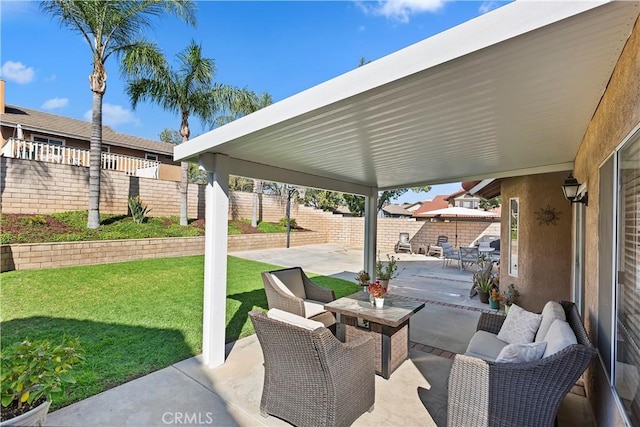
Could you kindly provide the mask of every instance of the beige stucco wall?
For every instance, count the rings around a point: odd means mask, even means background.
[[[561,186],[568,173],[541,174],[511,178],[503,180],[501,194],[503,203],[501,241],[501,289],[513,283],[520,293],[520,305],[529,310],[539,312],[548,300],[569,300],[571,296],[571,207],[568,201],[564,198]],[[519,197],[518,277],[510,276],[508,267],[509,217],[509,199],[514,197]],[[558,214],[556,224],[540,224],[537,214],[548,206]]]
[[[589,204],[586,210],[585,263],[585,324],[593,341],[597,340],[595,326],[598,320],[598,239],[613,239],[615,236],[598,236],[599,167],[640,122],[640,21],[637,21],[634,29],[620,57],[606,91],[594,116],[588,127],[575,159],[574,174],[580,183],[586,182],[589,196]],[[604,381],[599,362],[593,364],[586,378],[587,389],[593,405],[598,425],[607,426],[622,425],[622,419],[617,409],[611,400],[608,392],[609,388]]]

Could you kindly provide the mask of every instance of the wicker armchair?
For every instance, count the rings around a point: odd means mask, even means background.
[[[574,303],[561,301],[567,320],[576,337],[578,344],[571,345],[552,355],[533,362],[519,363],[502,363],[488,362],[478,358],[461,355],[456,356],[449,378],[448,413],[448,426],[483,426],[500,427],[553,426],[557,411],[563,399],[596,356],[596,352],[590,342]],[[477,329],[498,334],[506,316],[482,313]]]
[[[363,337],[348,343],[342,343],[326,328],[310,330],[268,318],[264,312],[255,309],[249,315],[263,351],[265,372],[260,411],[263,416],[273,415],[299,427],[349,426],[366,411],[373,410],[375,395],[375,353],[373,340],[369,337]]]
[[[311,281],[300,267],[286,268],[262,273],[262,278],[264,285],[269,309],[276,308],[310,319],[321,322],[335,333],[335,316],[330,312],[324,310],[324,304],[336,300],[334,290],[321,287]]]

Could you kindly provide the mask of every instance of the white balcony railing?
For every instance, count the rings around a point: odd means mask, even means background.
[[[2,150],[2,154],[6,157],[28,159],[38,161],[63,164],[86,167],[89,167],[90,154],[89,150],[68,147],[59,145],[42,143],[22,140],[14,138],[10,138]],[[158,179],[159,162],[150,160],[117,154],[107,153],[102,153],[101,160],[101,165],[102,169],[109,170],[120,171],[132,176],[144,177]]]

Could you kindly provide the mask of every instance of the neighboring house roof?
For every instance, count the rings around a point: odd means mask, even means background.
[[[448,208],[449,204],[447,200],[450,197],[447,195],[436,195],[432,200],[426,201],[422,203],[421,207],[413,212],[413,216],[420,216],[422,213],[434,210],[444,208]]]
[[[383,211],[390,215],[401,216],[411,216],[411,213],[409,212],[401,206],[396,204],[388,204],[382,208]]]
[[[43,112],[23,107],[6,104],[5,113],[0,115],[3,126],[14,127],[20,124],[24,130],[43,133],[89,141],[91,136],[91,123],[86,121],[57,115]],[[174,144],[147,139],[115,132],[110,126],[103,126],[103,143],[112,145],[169,155],[173,155]]]
[[[413,203],[404,203],[402,206],[404,209],[410,212],[414,212],[415,210],[419,209],[423,202],[415,202]]]
[[[446,207],[448,208],[439,209],[431,211],[425,212],[419,215],[414,214],[414,216],[429,217],[454,218],[460,217],[471,218],[499,218],[499,215],[494,212],[490,212],[478,209],[472,209],[460,207]]]

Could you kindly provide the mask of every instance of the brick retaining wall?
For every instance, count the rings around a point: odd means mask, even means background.
[[[24,270],[67,266],[101,264],[153,258],[175,257],[197,255],[204,255],[204,236],[199,237],[117,240],[27,244],[16,244],[0,245],[0,271]],[[281,233],[265,234],[229,235],[228,251],[236,251],[281,247],[285,247],[286,235]],[[324,234],[313,232],[293,232],[291,236],[291,246],[325,243]]]

